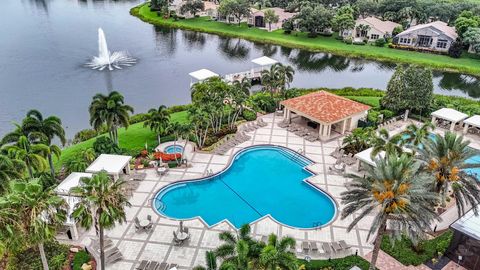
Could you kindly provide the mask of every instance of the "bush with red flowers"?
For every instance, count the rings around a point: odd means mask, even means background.
[[[181,154],[180,153],[170,154],[165,153],[161,152],[157,152],[153,153],[153,155],[156,160],[160,160],[160,158],[163,162],[174,161],[181,158]]]

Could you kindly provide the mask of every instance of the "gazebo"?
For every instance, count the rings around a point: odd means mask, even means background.
[[[97,173],[102,171],[106,171],[110,175],[116,180],[123,174],[130,174],[130,168],[129,164],[132,157],[130,156],[119,155],[105,154],[101,154],[86,170],[86,172],[91,173]]]
[[[278,63],[278,61],[269,57],[265,56],[261,56],[263,57],[256,58],[250,61],[255,64],[263,67],[266,66],[274,65],[274,64]]]
[[[435,123],[437,119],[442,119],[451,122],[450,129],[452,131],[454,131],[455,127],[455,125],[468,117],[468,115],[466,114],[450,108],[443,108],[431,113],[432,117],[432,123]]]
[[[66,233],[68,238],[74,240],[79,240],[79,235],[75,220],[71,216],[73,212],[74,208],[76,204],[79,200],[79,198],[70,194],[70,189],[79,185],[81,178],[85,177],[89,178],[92,177],[92,173],[85,173],[73,172],[66,178],[55,188],[55,192],[64,199],[68,206],[67,218],[64,224],[66,229]]]
[[[470,211],[453,223],[449,228],[453,229],[454,234],[446,253],[448,257],[468,269],[480,269],[480,215],[477,217],[471,209]]]
[[[316,92],[282,101],[281,104],[284,108],[284,116],[287,121],[291,121],[292,117],[292,113],[303,117],[318,124],[318,130],[320,139],[325,140],[331,138],[332,132],[343,134],[347,131],[357,128],[359,119],[366,117],[370,106],[324,91]]]
[[[200,82],[205,80],[209,78],[215,77],[219,77],[219,74],[215,73],[214,72],[207,69],[202,69],[189,73],[190,77],[192,77],[190,85],[192,85],[196,82]]]
[[[464,128],[463,132],[466,133],[467,133],[469,128],[472,127],[480,128],[480,115],[475,115],[469,118],[464,120]]]
[[[373,150],[373,147],[372,147],[365,150],[354,155],[354,156],[357,160],[357,170],[360,170],[362,162],[367,164],[373,167],[376,167],[376,164],[374,159],[372,159],[371,154]],[[378,153],[377,158],[383,158],[385,157],[385,153],[386,152],[382,151]]]

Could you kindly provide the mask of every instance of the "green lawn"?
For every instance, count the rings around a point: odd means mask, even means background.
[[[119,141],[120,147],[130,150],[136,150],[140,151],[145,147],[145,143],[147,143],[149,147],[152,146],[156,146],[157,142],[157,138],[155,134],[149,129],[143,127],[143,122],[130,125],[128,129],[122,128],[118,130],[119,136]],[[92,147],[94,142],[97,138],[92,138],[92,139],[76,144],[62,150],[62,154],[59,160],[55,160],[55,164],[57,171],[64,162],[72,159],[80,154],[84,150]],[[187,111],[181,111],[183,112],[171,113],[171,122],[187,123],[188,119]]]
[[[282,30],[270,32],[256,28],[249,28],[245,23],[240,26],[212,21],[207,17],[202,17],[175,21],[172,19],[167,19],[157,16],[157,12],[152,12],[146,4],[132,8],[131,14],[138,17],[142,20],[156,25],[179,28],[210,33],[227,36],[236,37],[259,42],[283,45],[287,47],[307,49],[313,51],[318,51],[329,52],[341,55],[368,58],[396,62],[419,64],[441,70],[448,70],[480,75],[480,58],[465,54],[462,58],[456,59],[443,55],[415,52],[393,49],[386,47],[379,47],[368,45],[363,46],[357,45],[348,45],[332,37],[326,37],[308,38],[305,33],[297,33],[289,35],[284,34]]]
[[[358,102],[368,105],[372,107],[380,107],[380,101],[381,97],[363,96],[345,96],[345,97]]]

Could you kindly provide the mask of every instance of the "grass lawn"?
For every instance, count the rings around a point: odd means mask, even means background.
[[[363,96],[345,96],[345,97],[358,102],[368,105],[372,107],[380,107],[380,101],[381,97]]]
[[[210,33],[227,36],[236,37],[259,42],[282,45],[287,47],[307,49],[313,51],[318,51],[334,53],[339,55],[368,58],[389,61],[397,63],[399,62],[423,65],[437,69],[455,71],[477,75],[480,74],[480,61],[478,57],[467,54],[458,59],[443,55],[407,51],[367,45],[363,46],[346,44],[332,37],[326,37],[308,38],[306,33],[296,33],[289,35],[284,34],[282,30],[270,32],[256,28],[249,28],[246,24],[238,25],[212,21],[207,17],[202,17],[175,21],[172,19],[165,19],[158,16],[156,12],[152,12],[146,4],[131,8],[131,14],[146,22],[162,26],[172,27]]]
[[[130,150],[141,150],[145,147],[145,143],[147,143],[149,147],[158,145],[156,135],[148,128],[143,127],[143,122],[130,125],[128,129],[122,128],[118,130],[120,147]],[[67,161],[72,159],[79,155],[83,151],[92,147],[96,138],[93,138],[86,141],[73,145],[62,150],[62,154],[59,160],[55,160],[55,166],[57,170],[61,168],[61,165]],[[187,123],[188,119],[187,111],[184,111],[171,114],[171,122]]]

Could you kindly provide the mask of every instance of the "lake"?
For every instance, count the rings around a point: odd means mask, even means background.
[[[330,54],[314,53],[272,45],[264,45],[237,39],[219,37],[214,35],[171,29],[155,27],[129,15],[129,9],[141,2],[137,0],[126,1],[94,0],[3,0],[0,15],[2,22],[0,31],[0,137],[13,128],[12,121],[20,121],[28,110],[34,108],[39,110],[46,116],[54,114],[63,120],[69,139],[80,129],[89,127],[87,110],[93,95],[100,92],[108,93],[109,89],[115,89],[123,94],[127,103],[139,113],[162,104],[166,106],[190,103],[189,77],[187,73],[203,68],[222,74],[244,71],[253,67],[249,60],[263,55],[267,55],[295,68],[296,74],[292,87],[370,87],[384,89],[395,68],[395,64],[335,56]],[[97,30],[100,26],[105,32],[110,51],[127,51],[139,61],[135,66],[109,72],[92,70],[83,66],[91,57],[98,54]],[[480,98],[480,81],[473,76],[435,71],[435,92],[449,95],[468,96],[474,98]]]

